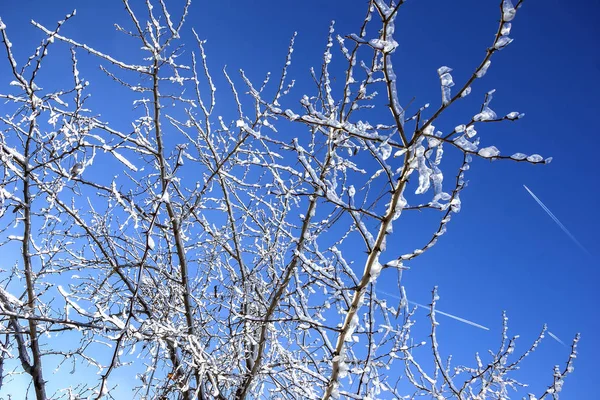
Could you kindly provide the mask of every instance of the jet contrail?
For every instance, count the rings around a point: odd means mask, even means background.
[[[485,330],[489,330],[489,328],[471,321],[465,319],[436,309],[435,312],[436,314],[440,314],[459,321],[472,326]],[[414,302],[410,301],[408,302],[419,307],[430,310],[430,307]]]
[[[436,313],[456,320],[475,327],[485,330],[489,330],[489,328],[471,321],[436,309],[435,311]],[[411,301],[407,301],[411,304],[424,309],[430,310],[430,307]],[[379,293],[401,300],[401,297],[393,294],[378,290]]]
[[[568,235],[571,240],[581,249],[589,255],[591,256],[591,254],[575,237],[559,220],[544,204],[525,184],[524,187],[533,198],[542,208],[553,220],[563,231],[564,233]]]
[[[547,332],[551,338],[552,338],[561,344],[561,345],[566,346],[564,342],[556,336],[556,335],[549,331],[547,331]]]

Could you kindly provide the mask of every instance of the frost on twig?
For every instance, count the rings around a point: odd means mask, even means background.
[[[310,399],[428,396],[435,398],[505,398],[518,383],[510,375],[538,341],[520,358],[512,359],[516,337],[509,340],[505,329],[501,347],[485,361],[477,355],[475,367],[454,366],[441,355],[445,348],[437,341],[436,290],[430,308],[431,335],[427,341],[412,332],[416,320],[401,279],[411,263],[443,239],[460,209],[470,170],[479,158],[541,164],[551,161],[536,154],[502,153],[486,133],[486,124],[518,121],[524,114],[514,111],[502,115],[491,109],[492,93],[481,87],[494,55],[510,43],[511,25],[519,6],[503,0],[497,34],[466,82],[455,81],[448,66],[437,69],[443,100],[415,106],[401,90],[401,80],[394,63],[401,40],[394,24],[404,2],[371,1],[357,32],[338,36],[332,22],[323,41],[322,65],[310,71],[314,86],[298,88],[293,78],[296,34],[292,35],[279,72],[254,83],[244,71],[212,70],[207,60],[212,50],[200,29],[192,31],[193,45],[182,52],[180,46],[190,1],[178,6],[164,0],[140,2],[123,1],[129,24],[115,27],[144,51],[139,60],[128,63],[62,33],[62,26],[76,14],[70,14],[52,30],[33,21],[45,39],[22,64],[9,39],[10,27],[0,22],[4,58],[11,75],[0,93],[4,102],[0,138],[0,244],[13,268],[0,271],[0,319],[7,342],[0,347],[32,381],[36,397],[110,398],[122,376],[132,385],[133,397],[169,399],[249,399],[253,398]],[[50,50],[58,46],[70,47],[70,80],[52,86],[35,83]],[[405,247],[406,213],[429,212],[438,217],[436,227],[413,248]],[[113,95],[133,100],[131,106],[100,117],[89,91],[107,84]],[[472,118],[445,125],[454,103],[472,100],[483,89],[483,103],[472,108]],[[397,275],[401,301],[396,308],[377,296],[378,282]],[[47,393],[52,377],[48,361],[81,380],[67,383],[56,393]],[[576,342],[566,371],[557,370],[545,397],[558,392],[572,367]],[[103,77],[88,83],[89,72],[78,59],[82,56],[101,63]],[[461,163],[453,166],[444,155],[456,153]],[[396,384],[399,377],[411,383],[409,392]],[[419,360],[416,354],[426,349],[434,359]],[[55,340],[61,334],[75,339]]]

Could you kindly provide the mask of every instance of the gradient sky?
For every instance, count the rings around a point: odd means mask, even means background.
[[[512,333],[521,333],[521,350],[535,338],[543,323],[567,344],[577,331],[583,333],[574,375],[569,376],[563,391],[564,399],[586,399],[596,392],[597,363],[600,356],[597,287],[600,278],[596,229],[600,225],[597,153],[597,97],[600,92],[599,16],[600,0],[562,1],[526,1],[513,22],[513,43],[495,56],[488,74],[474,86],[473,101],[467,108],[457,107],[458,113],[473,112],[486,90],[497,89],[492,106],[500,114],[517,110],[527,115],[516,123],[490,124],[479,130],[484,145],[495,145],[505,154],[520,152],[553,157],[553,162],[547,166],[475,160],[468,173],[469,187],[462,193],[463,209],[449,224],[447,233],[432,250],[411,264],[403,279],[412,300],[427,304],[431,288],[438,284],[441,297],[438,308],[492,328],[487,332],[441,316],[440,339],[445,354],[454,353],[459,360],[467,360],[477,350],[484,352],[498,341],[502,310],[507,310]],[[245,0],[194,1],[188,20],[186,37],[192,27],[207,41],[208,60],[215,72],[226,63],[231,72],[243,67],[251,78],[260,82],[266,71],[279,72],[292,33],[298,31],[291,74],[299,82],[291,97],[299,99],[309,78],[308,67],[319,66],[329,22],[336,19],[336,31],[342,35],[358,31],[367,2],[363,0]],[[493,39],[498,18],[498,0],[409,0],[402,8],[396,24],[396,40],[400,43],[395,60],[402,100],[416,96],[415,104],[439,103],[439,82],[436,71],[442,64],[454,68],[454,79],[459,84],[472,72]],[[28,23],[31,18],[50,27],[76,7],[78,15],[63,29],[64,34],[118,57],[129,57],[129,43],[112,28],[111,22],[127,20],[121,1],[31,0],[2,0],[0,11],[17,54],[23,56],[36,46],[43,35]],[[552,380],[552,365],[565,362],[570,350],[548,337],[538,352],[526,361],[520,375],[538,396]],[[588,251],[589,255],[574,243],[523,188],[528,186]],[[102,78],[94,62],[82,61],[81,72],[90,81]],[[100,93],[99,101],[104,114],[114,113],[117,102]],[[7,85],[8,64],[4,58],[0,62],[0,82],[4,91]],[[411,223],[419,218],[409,217],[396,228],[412,230]],[[380,280],[378,288],[394,294],[395,286]],[[443,130],[459,124],[449,119]],[[54,79],[50,68],[43,79]],[[426,312],[419,313],[425,324]]]

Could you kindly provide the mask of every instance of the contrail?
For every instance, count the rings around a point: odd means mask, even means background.
[[[489,328],[471,321],[465,319],[436,309],[435,312],[436,314],[440,314],[454,319],[469,325],[485,330],[489,330]],[[419,307],[430,310],[430,307],[414,302],[410,301],[408,302]]]
[[[571,240],[582,250],[591,256],[591,254],[575,237],[560,221],[545,205],[525,184],[524,187],[533,198],[542,208],[553,220],[563,231],[564,233],[568,235]]]
[[[485,330],[489,330],[490,329],[484,326],[468,320],[436,309],[435,312],[441,315],[443,315],[456,320],[475,327]],[[550,331],[545,332],[553,339],[565,347],[567,345],[559,338],[555,334]],[[430,307],[413,301],[407,301],[411,304],[424,309],[430,310]],[[401,300],[401,297],[381,290],[377,290],[379,293]]]
[[[436,309],[435,311],[436,313],[456,320],[475,327],[485,330],[489,330],[489,328],[471,321]],[[430,307],[412,301],[408,301],[408,303],[412,304],[418,307],[430,310]],[[393,294],[378,290],[379,293],[384,294],[388,296],[396,298],[401,300],[401,297]]]
[[[549,331],[546,332],[549,334],[550,338],[551,337],[562,345],[565,346],[566,346],[564,342],[556,336],[556,335]]]

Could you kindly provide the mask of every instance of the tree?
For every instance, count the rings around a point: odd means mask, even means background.
[[[427,104],[415,110],[401,104],[394,64],[394,21],[404,1],[371,0],[358,34],[336,36],[331,24],[320,70],[312,70],[315,90],[294,102],[294,81],[287,77],[294,47],[293,36],[284,65],[273,85],[270,74],[257,86],[241,70],[239,81],[222,69],[234,103],[224,118],[217,114],[216,89],[200,36],[194,30],[195,48],[185,64],[179,42],[190,1],[186,2],[175,19],[162,0],[139,11],[123,0],[131,28],[116,27],[143,49],[137,63],[127,63],[61,34],[62,25],[76,15],[71,13],[53,29],[32,22],[46,37],[23,64],[16,60],[5,24],[0,23],[5,55],[12,72],[12,87],[0,97],[6,100],[0,142],[2,169],[2,253],[14,255],[13,267],[3,266],[0,300],[4,355],[16,357],[22,371],[30,376],[36,398],[111,398],[114,374],[136,377],[134,397],[163,399],[338,398],[374,399],[418,396],[464,399],[507,398],[518,384],[510,375],[541,341],[547,329],[520,357],[513,357],[516,337],[508,338],[506,316],[499,349],[486,361],[476,356],[476,367],[455,366],[443,361],[436,334],[437,288],[432,291],[429,338],[425,342],[411,336],[415,312],[400,279],[408,263],[430,249],[445,232],[452,215],[460,211],[466,172],[475,158],[542,164],[551,161],[536,154],[503,156],[495,146],[480,147],[476,129],[486,124],[518,120],[523,115],[515,111],[500,117],[491,108],[492,90],[474,116],[446,133],[435,129],[434,123],[471,92],[471,85],[484,76],[494,55],[510,44],[511,22],[522,2],[503,1],[497,34],[470,78],[455,90],[450,67],[440,66],[441,102],[430,111]],[[117,88],[129,90],[135,109],[106,121],[89,109],[89,83],[80,77],[78,56],[85,52],[95,57]],[[401,238],[403,214],[416,211],[439,213],[439,223],[421,247],[405,255],[385,247]],[[50,47],[70,46],[72,83],[69,89],[44,89],[35,84]],[[57,361],[75,368],[97,367],[99,380],[75,382],[54,394],[48,394],[45,364]],[[375,289],[379,275],[396,273],[401,301],[397,308],[378,298]],[[553,380],[539,398],[556,398],[576,356],[577,335],[565,369],[555,368]],[[333,54],[344,62],[343,78],[335,81],[330,72]],[[414,355],[424,346],[431,348],[432,371]],[[99,171],[122,166],[116,177]],[[78,338],[58,345],[56,336]]]

